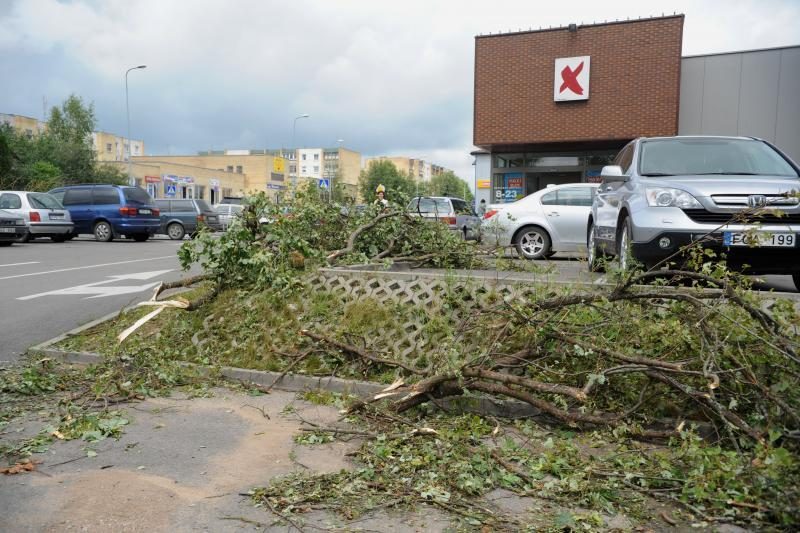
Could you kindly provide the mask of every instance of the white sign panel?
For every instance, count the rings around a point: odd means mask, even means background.
[[[554,88],[554,101],[564,101],[587,100],[589,96],[590,72],[590,56],[579,56],[581,57],[561,58],[556,58],[555,63]]]

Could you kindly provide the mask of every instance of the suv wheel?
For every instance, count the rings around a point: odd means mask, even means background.
[[[596,242],[595,233],[595,226],[593,220],[589,226],[587,234],[587,251],[588,265],[590,272],[603,272],[605,269],[602,259],[604,259],[604,254],[599,249]]]
[[[631,242],[631,225],[629,217],[625,217],[622,221],[619,228],[619,232],[617,240],[617,256],[620,268],[623,272],[627,272],[633,268],[634,260],[630,250]]]
[[[132,237],[134,241],[139,242],[143,242],[148,240],[149,238],[149,234],[145,233],[143,234],[133,234]]]
[[[540,228],[534,227],[527,227],[520,231],[517,236],[515,243],[518,253],[527,259],[540,259],[546,256],[550,251],[551,242],[549,237],[545,231]]]
[[[100,242],[110,242],[113,238],[113,232],[110,224],[104,221],[100,221],[95,224],[93,232],[96,240]]]
[[[186,233],[184,227],[180,224],[176,222],[172,222],[174,223],[169,224],[167,228],[167,233],[170,239],[177,240],[182,240]]]

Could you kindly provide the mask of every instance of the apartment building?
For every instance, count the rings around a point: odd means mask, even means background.
[[[97,161],[104,162],[127,161],[129,140],[125,137],[102,131],[92,132],[92,145]],[[32,117],[0,113],[0,124],[8,124],[17,131],[32,136],[46,132],[47,123]],[[144,143],[141,139],[130,141],[132,156],[140,156],[145,154]]]
[[[20,115],[0,113],[0,124],[9,124],[15,131],[22,133],[27,134],[29,137],[44,132],[46,128],[46,123],[34,118]]]
[[[355,194],[361,169],[361,153],[341,147],[335,148],[287,148],[268,150],[268,153],[283,157],[287,161],[289,179],[294,183],[300,178],[333,181],[339,180],[347,192]]]
[[[367,168],[376,161],[388,161],[393,163],[398,169],[402,173],[408,174],[416,181],[424,182],[429,181],[434,176],[440,175],[448,170],[445,167],[420,159],[403,156],[378,156],[366,159],[365,164]]]
[[[130,141],[125,137],[106,132],[98,131],[92,133],[92,145],[98,162],[110,162],[127,161],[129,153],[135,157],[145,155],[144,146],[144,141],[132,139]]]

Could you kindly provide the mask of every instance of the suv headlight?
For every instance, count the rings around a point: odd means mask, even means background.
[[[679,189],[669,188],[657,188],[646,188],[646,194],[648,205],[652,207],[677,207],[683,209],[701,209],[702,207],[699,201],[687,192]]]

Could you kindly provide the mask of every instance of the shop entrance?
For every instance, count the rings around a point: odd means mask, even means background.
[[[536,173],[526,173],[526,196],[551,185],[557,185],[571,183],[578,183],[582,182],[582,172],[577,171],[573,172],[558,172]]]

